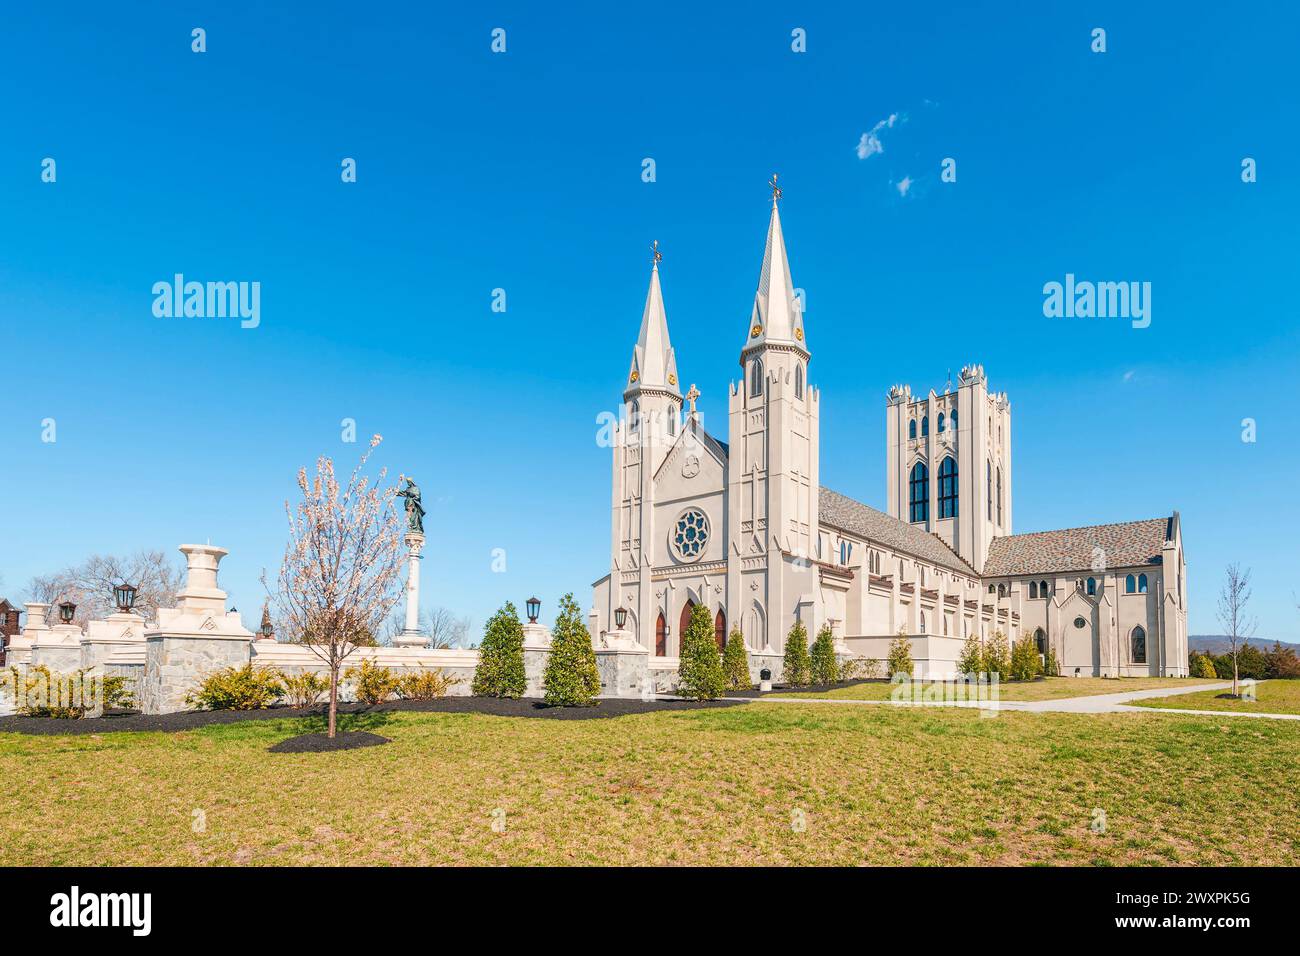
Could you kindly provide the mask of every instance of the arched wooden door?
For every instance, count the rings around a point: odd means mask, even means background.
[[[679,627],[678,636],[678,654],[680,655],[682,644],[686,630],[689,625],[695,604],[693,601],[688,599],[682,610]]]
[[[720,608],[715,618],[715,641],[720,652],[724,651],[727,634],[726,629],[726,619],[723,611]]]
[[[667,657],[667,623],[664,615],[661,611],[658,616],[656,627],[656,635],[655,652],[656,656]]]

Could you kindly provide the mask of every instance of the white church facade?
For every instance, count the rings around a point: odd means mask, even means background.
[[[955,390],[915,397],[906,385],[890,388],[887,399],[887,511],[882,512],[822,486],[819,465],[820,390],[809,383],[810,352],[801,304],[792,281],[775,192],[755,301],[739,358],[744,375],[730,384],[726,442],[705,432],[691,390],[683,401],[655,257],[638,339],[624,383],[623,414],[614,432],[609,573],[594,584],[590,628],[597,637],[613,629],[617,609],[626,611],[624,630],[649,651],[652,670],[675,669],[681,634],[695,604],[710,608],[719,645],[734,626],[742,630],[755,674],[766,665],[778,674],[787,635],[796,618],[805,623],[810,639],[828,622],[843,653],[883,660],[896,634],[908,634],[919,676],[952,673],[967,635],[1033,635],[1042,654],[1054,649],[1063,676],[1187,676],[1186,572],[1178,513],[1142,521],[1014,535],[1012,521],[1011,407],[1006,394],[990,392],[982,366],[964,367]]]

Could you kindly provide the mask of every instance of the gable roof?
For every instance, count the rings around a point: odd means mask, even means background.
[[[997,537],[992,540],[984,569],[984,576],[1002,576],[1043,572],[1084,571],[1094,566],[1094,549],[1101,548],[1105,568],[1141,566],[1160,563],[1161,550],[1173,531],[1175,519],[1170,516],[1137,521]]]
[[[978,576],[975,570],[937,536],[822,486],[819,490],[819,511],[822,524],[865,537],[869,541],[966,575]]]

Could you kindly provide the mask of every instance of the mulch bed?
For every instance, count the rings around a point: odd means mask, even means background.
[[[822,692],[855,686],[861,684],[874,683],[889,684],[890,681],[882,679],[861,679],[826,685],[815,685],[797,686],[773,683],[772,691],[765,692],[754,689],[743,691],[729,691],[726,695],[726,699],[745,700],[758,699],[773,694],[784,694],[792,692],[809,693]]]
[[[315,753],[354,749],[390,743],[390,739],[364,731],[338,732],[333,739],[323,732],[305,734],[286,739],[268,748],[269,753]]]
[[[643,701],[622,699],[603,699],[594,707],[550,707],[535,699],[505,699],[457,696],[428,701],[395,701],[373,706],[353,703],[339,704],[339,714],[362,714],[392,712],[474,713],[501,716],[567,720],[603,719],[636,714],[732,706],[744,702],[737,699],[702,702],[678,700]],[[256,720],[320,717],[326,709],[319,705],[311,708],[294,708],[283,706],[251,711],[191,711],[160,715],[126,714],[74,720],[15,716],[0,718],[0,732],[13,732],[37,735],[101,734],[111,732],[187,731],[206,726]]]

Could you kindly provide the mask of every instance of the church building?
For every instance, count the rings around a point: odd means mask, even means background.
[[[982,366],[962,368],[956,389],[914,397],[907,385],[895,385],[887,394],[887,510],[883,512],[822,486],[819,465],[820,390],[809,382],[811,352],[800,297],[791,279],[774,180],[772,207],[755,299],[738,358],[743,374],[729,385],[726,441],[702,428],[693,385],[683,401],[655,255],[640,331],[624,381],[622,416],[614,433],[609,574],[595,583],[590,628],[598,638],[613,628],[616,610],[626,611],[625,631],[650,652],[651,670],[675,670],[681,635],[695,605],[708,606],[720,648],[728,632],[738,626],[750,651],[753,674],[766,666],[779,675],[786,637],[797,618],[812,636],[829,623],[841,653],[883,660],[898,633],[909,635],[918,676],[952,674],[967,636],[1033,635],[1042,655],[1054,650],[1062,676],[1187,676],[1186,566],[1178,513],[1119,524],[1013,534],[1011,406],[1006,394],[990,391]]]

